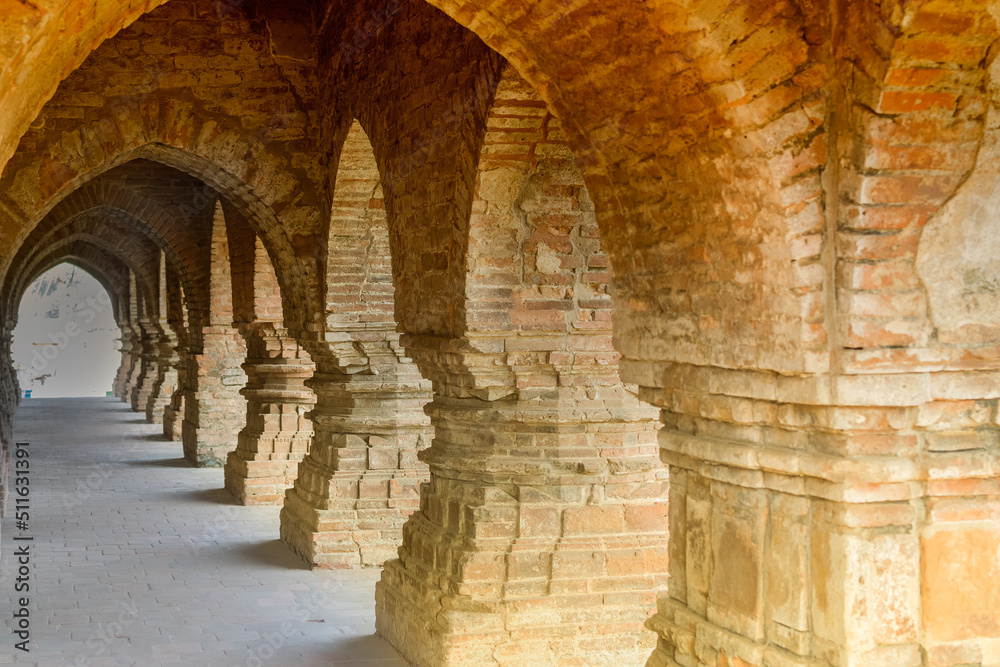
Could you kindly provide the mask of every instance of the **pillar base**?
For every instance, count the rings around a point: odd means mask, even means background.
[[[784,667],[819,667],[826,664],[770,644],[758,643],[722,627],[693,612],[683,604],[668,598],[661,598],[658,602],[658,612],[646,622],[646,627],[656,633],[658,640],[656,648],[645,663],[646,667],[716,667],[720,665],[736,665],[748,667],[768,667],[775,664]],[[897,664],[889,654],[878,655],[875,651],[867,657],[872,661],[858,664]],[[789,633],[796,633],[789,628]]]
[[[596,410],[581,409],[576,388],[564,388],[552,399],[487,401],[439,396],[425,409],[435,425],[435,442],[419,456],[431,469],[430,483],[421,491],[420,508],[405,524],[399,559],[388,562],[376,587],[376,629],[414,665],[641,665],[655,646],[655,638],[643,625],[667,583],[667,471],[659,465],[651,412],[617,386],[592,394]]]
[[[133,411],[145,413],[147,404],[153,394],[155,378],[150,375],[155,376],[155,370],[151,366],[144,369],[143,374],[139,381],[139,384],[132,389],[130,399],[130,403]]]
[[[396,557],[403,523],[419,507],[419,487],[428,477],[424,469],[356,472],[334,470],[309,457],[301,465],[295,486],[287,491],[281,515],[281,539],[315,568],[379,567],[388,559]]]
[[[165,393],[162,389],[168,385],[161,385],[147,401],[146,406],[146,418],[149,423],[163,423],[165,416],[165,411],[170,405],[171,396],[173,391],[176,391],[176,381],[169,392]]]
[[[238,429],[242,426],[247,405],[240,391],[245,385],[247,378],[241,366],[246,356],[246,347],[242,336],[231,328],[223,326],[213,326],[202,329],[203,353],[189,356],[186,363],[184,404],[185,416],[182,427],[183,450],[185,458],[197,467],[224,467],[229,453],[237,447]]]
[[[311,432],[305,432],[289,439],[277,438],[251,433],[244,429],[239,435],[237,449],[228,454],[225,469],[225,488],[243,505],[280,505],[284,503],[285,493],[295,482],[301,461],[305,457],[311,442]],[[268,445],[261,447],[261,441],[266,441]]]
[[[225,467],[225,488],[243,505],[282,505],[284,501],[284,493],[295,481],[299,460],[254,460],[248,461],[242,458],[239,453],[234,451],[229,453]]]
[[[227,457],[234,447],[231,436],[200,432],[198,427],[185,418],[182,425],[182,438],[184,458],[197,467],[224,467]]]
[[[318,399],[311,416],[316,433],[309,453],[300,466],[295,485],[288,492],[281,513],[281,538],[288,546],[315,567],[327,568],[376,567],[396,555],[404,522],[419,506],[419,486],[430,476],[427,468],[418,458],[418,452],[430,445],[431,425],[423,409],[430,396],[429,383],[421,379],[412,363],[401,361],[390,344],[384,341],[366,347],[370,370],[353,374],[318,372],[309,382]]]
[[[381,579],[376,586],[376,631],[413,664],[422,667],[481,665],[578,665],[583,666],[642,665],[656,645],[656,637],[643,627],[648,609],[655,604],[656,594],[667,582],[651,575],[643,590],[604,588],[602,548],[607,557],[633,559],[635,553],[646,553],[663,546],[639,541],[611,546],[593,541],[532,544],[530,540],[512,546],[510,553],[482,551],[463,554],[463,563],[442,563],[448,569],[473,568],[477,571],[495,569],[497,579],[512,571],[533,572],[536,579],[498,585],[459,584],[442,591],[440,575],[417,564],[396,560],[386,561]],[[547,579],[554,567],[556,576],[567,576],[563,581]]]
[[[182,440],[182,428],[184,408],[183,407],[183,398],[170,403],[164,407],[163,429],[163,435],[168,439],[172,441],[178,441]],[[179,407],[175,407],[175,403],[179,403]]]

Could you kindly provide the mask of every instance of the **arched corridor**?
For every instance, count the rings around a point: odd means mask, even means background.
[[[121,346],[107,428],[125,414],[150,425],[143,445],[178,464],[149,470],[148,488],[211,478],[211,502],[186,504],[196,525],[222,506],[266,518],[250,535],[290,569],[273,580],[308,589],[361,574],[379,640],[419,667],[646,665],[656,667],[1000,667],[1000,326],[1000,161],[1000,0],[677,0],[0,0],[0,448],[15,446],[14,419],[58,404],[25,404],[10,354],[19,298],[40,272],[65,260],[87,267],[109,292]],[[256,567],[238,559],[216,572],[222,588]],[[0,559],[12,555],[17,519],[7,514]],[[175,516],[157,515],[148,529],[172,534]],[[262,579],[245,594],[274,599]]]

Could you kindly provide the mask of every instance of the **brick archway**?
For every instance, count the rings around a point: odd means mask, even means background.
[[[810,45],[799,37],[802,30],[824,25],[824,17],[804,15],[793,2],[763,9],[755,23],[739,27],[747,44],[770,40],[771,51],[786,56],[792,67],[753,63],[757,70],[747,70],[745,53],[725,38],[734,28],[725,22],[713,24],[698,3],[673,16],[646,10],[638,21],[627,3],[583,3],[567,15],[557,4],[540,0],[528,6],[449,1],[433,3],[511,61],[556,112],[568,130],[604,226],[613,271],[621,273],[620,287],[630,298],[619,299],[621,337],[641,346],[645,337],[628,313],[633,307],[668,316],[683,316],[710,341],[716,330],[727,329],[725,309],[714,305],[706,316],[691,318],[629,279],[644,272],[636,263],[643,254],[631,252],[651,244],[665,221],[696,217],[719,220],[719,231],[737,232],[744,210],[757,219],[770,219],[762,226],[765,237],[783,234],[784,218],[792,202],[751,198],[739,193],[780,190],[781,175],[771,170],[763,153],[792,156],[799,140],[790,135],[780,146],[765,142],[770,135],[759,130],[778,118],[805,112],[807,130],[819,121],[806,111],[824,74],[807,62]],[[786,284],[800,291],[803,282],[780,267],[784,262],[765,239],[766,253],[754,249],[753,233],[747,253],[739,250],[742,243],[712,246],[713,234],[693,241],[683,252],[687,257],[724,257],[762,275],[769,289],[747,292],[743,299],[759,301],[764,312],[800,312],[788,321],[773,321],[747,340],[747,351],[725,360],[728,364],[748,362],[763,338],[780,339],[789,350],[809,348],[815,344],[814,328],[794,323],[808,308],[787,292]],[[573,41],[580,26],[620,36],[631,48],[586,81],[581,75],[587,62],[600,63],[608,56],[600,41]],[[668,62],[671,39],[679,39],[683,47],[697,31],[705,31],[706,38],[688,46],[695,67],[656,70],[636,66],[651,54],[661,53]],[[659,190],[650,185],[683,182],[720,183],[712,194],[674,187],[673,214],[651,217],[662,204],[644,193]],[[799,112],[786,105],[774,110],[759,93],[775,85]],[[716,157],[728,153],[745,156],[738,169],[722,168]],[[693,361],[709,353],[711,344],[689,347],[685,355]],[[659,91],[663,103],[654,108],[638,100],[649,91]],[[621,69],[635,78],[626,95],[620,95]],[[123,21],[108,15],[103,33],[111,35]],[[722,210],[712,210],[711,202],[720,196],[729,203]],[[675,266],[697,280],[699,267]],[[697,155],[689,159],[677,151],[693,146]],[[546,23],[531,21],[532,14],[552,16]],[[652,135],[645,130],[652,124],[665,130]],[[789,259],[808,265],[811,255]],[[569,60],[578,64],[572,68],[560,67]],[[638,173],[649,185],[639,188]],[[823,289],[813,277],[812,288]],[[734,284],[742,286],[737,270]],[[628,356],[642,356],[636,348]],[[625,179],[625,169],[636,174]],[[643,136],[655,136],[656,145]],[[808,198],[796,200],[807,207]]]
[[[305,256],[300,257],[285,226],[279,220],[274,211],[295,208],[296,193],[287,189],[287,182],[276,188],[281,166],[276,164],[264,169],[259,163],[252,168],[242,158],[247,155],[270,155],[259,139],[221,128],[213,122],[199,120],[195,109],[159,97],[139,107],[128,107],[128,115],[108,124],[100,124],[101,134],[79,131],[72,137],[65,136],[43,156],[32,156],[30,164],[21,167],[41,179],[42,197],[37,203],[16,199],[0,215],[0,225],[9,228],[22,228],[17,244],[21,244],[40,219],[85,182],[136,159],[146,159],[172,167],[200,179],[240,211],[259,234],[273,261],[285,301],[286,317],[291,328],[300,330],[320,312],[313,287],[316,268],[311,246],[301,246]],[[210,139],[191,131],[192,122],[212,134]],[[19,177],[7,171],[2,182],[11,183]],[[264,193],[269,199],[263,199],[256,193]]]
[[[195,288],[199,277],[206,273],[201,264],[197,246],[184,229],[169,213],[147,198],[125,186],[89,184],[77,190],[55,207],[32,232],[9,265],[7,282],[16,278],[21,269],[44,248],[52,243],[59,242],[68,234],[86,233],[103,240],[112,247],[132,242],[129,235],[136,232],[153,247],[164,250],[169,260],[178,270],[186,287],[186,294],[189,298],[188,309],[197,320],[198,314],[204,311],[204,296]],[[119,230],[119,236],[108,236],[109,219]],[[144,268],[136,267],[135,272],[140,276],[150,266],[156,266],[155,261]],[[156,284],[156,280],[145,280],[144,285]],[[152,298],[152,291],[146,296]]]
[[[37,266],[44,262],[53,249],[61,249],[78,242],[87,242],[114,256],[124,263],[137,279],[142,298],[148,302],[155,300],[157,280],[155,273],[156,264],[152,264],[152,271],[149,262],[157,259],[158,248],[147,240],[130,239],[115,234],[129,234],[132,230],[130,225],[119,221],[109,222],[108,217],[102,217],[99,221],[87,216],[82,216],[62,229],[60,234],[44,247],[40,246],[21,265],[18,273],[10,285],[12,292],[20,294],[30,281],[28,277],[33,274]]]
[[[111,304],[116,322],[120,322],[127,314],[127,304],[129,292],[128,267],[121,257],[83,239],[78,239],[63,247],[53,249],[31,273],[24,282],[25,287],[50,269],[62,263],[69,263],[80,267],[97,280],[111,298]],[[18,301],[23,297],[23,287]]]

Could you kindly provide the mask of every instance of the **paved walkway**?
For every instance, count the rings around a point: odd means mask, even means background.
[[[162,440],[160,425],[150,425],[116,398],[25,399],[18,413],[15,439],[30,442],[30,520],[26,532],[16,530],[13,501],[3,522],[0,573],[0,664],[59,666],[157,665],[279,667],[317,665],[384,667],[406,665],[389,645],[374,635],[374,587],[378,571],[312,571],[278,540],[278,508],[237,506],[223,487],[222,470],[189,468],[181,457],[181,444]],[[30,654],[15,649],[16,576],[15,535],[31,536]]]

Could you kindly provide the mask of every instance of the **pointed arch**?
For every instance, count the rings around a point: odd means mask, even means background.
[[[28,236],[9,265],[5,280],[8,284],[11,279],[38,249],[56,242],[63,236],[83,228],[89,233],[100,236],[104,224],[116,226],[122,243],[139,243],[131,238],[136,231],[139,238],[146,239],[166,253],[168,261],[177,268],[191,298],[188,308],[196,315],[204,311],[205,292],[198,288],[206,271],[198,244],[182,223],[155,202],[125,185],[92,182],[75,191],[53,208]]]
[[[325,297],[325,318],[328,331],[362,330],[370,326],[383,327],[394,324],[392,257],[381,177],[370,140],[359,122],[355,119],[350,126],[340,150],[333,190],[330,215],[323,238],[323,293]]]
[[[17,282],[12,286],[11,295],[17,295],[18,301],[25,290],[39,273],[38,267],[47,263],[59,253],[66,252],[68,248],[84,245],[91,246],[116,259],[136,276],[137,284],[143,299],[147,301],[154,299],[157,286],[156,277],[149,269],[149,265],[144,263],[145,259],[155,259],[155,248],[143,248],[141,244],[118,244],[115,238],[109,239],[103,236],[80,232],[68,236],[46,247],[45,251],[39,253],[24,267],[24,271]]]
[[[24,273],[39,261],[39,257],[49,251],[80,239],[84,239],[119,257],[138,277],[146,300],[155,300],[156,276],[151,273],[151,268],[156,266],[158,247],[145,237],[134,235],[134,227],[127,216],[110,214],[104,210],[96,210],[77,216],[45,237],[44,242],[40,244],[18,264],[18,274],[8,275],[9,280],[7,284],[8,294],[20,294],[26,285]]]
[[[127,302],[129,294],[129,268],[114,254],[82,239],[53,250],[33,269],[24,282],[25,286],[32,284],[40,275],[62,263],[74,264],[84,270],[98,281],[112,299],[112,307],[115,320],[120,323],[127,314]],[[19,303],[24,293],[23,288],[15,303]]]

